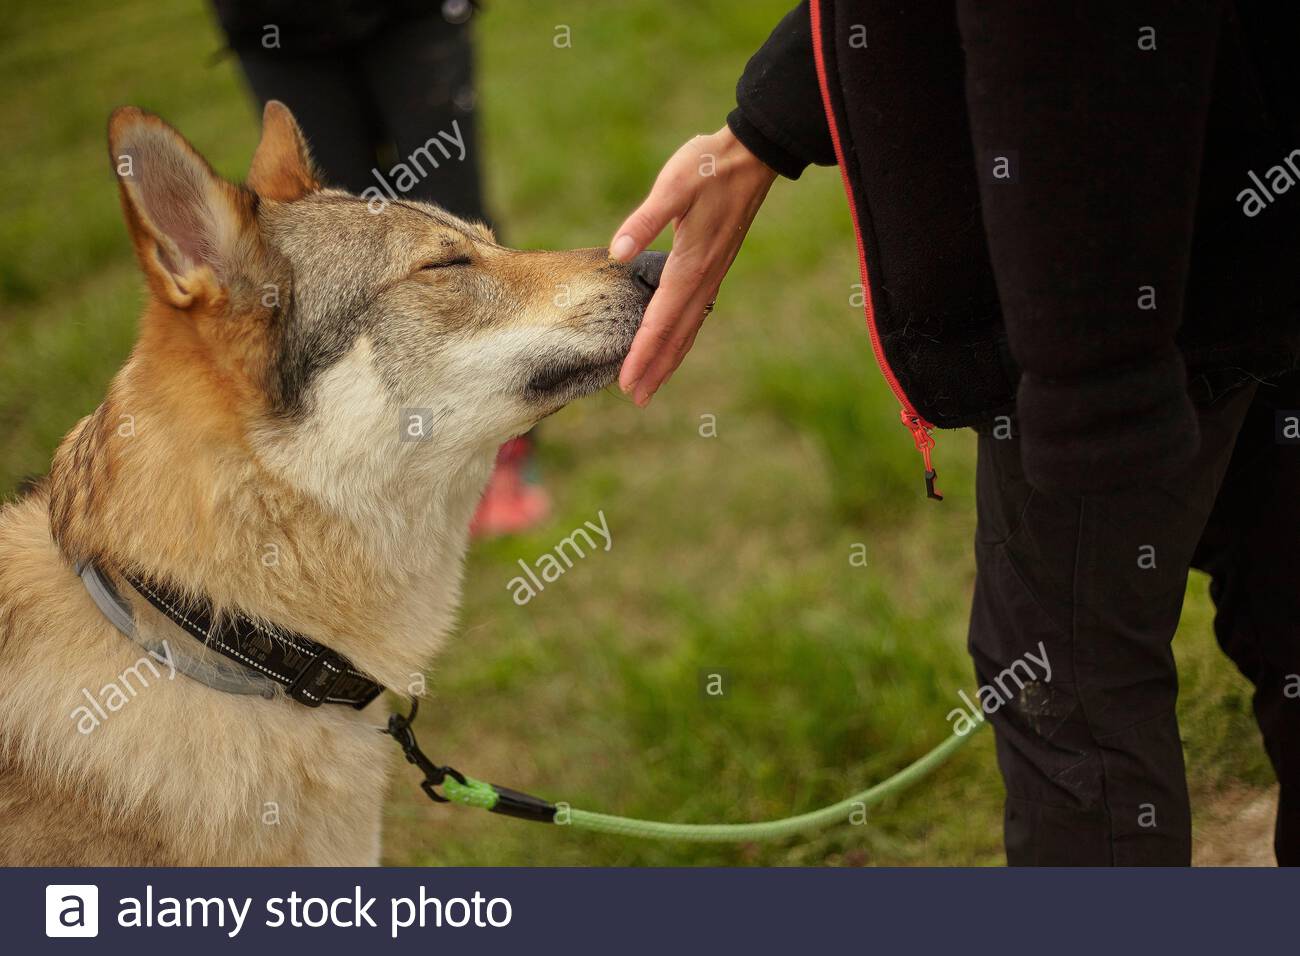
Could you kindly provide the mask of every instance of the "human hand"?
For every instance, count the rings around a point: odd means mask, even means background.
[[[725,126],[716,133],[687,141],[665,164],[645,202],[621,225],[610,248],[611,257],[626,262],[646,248],[671,220],[674,224],[674,242],[656,290],[620,372],[620,386],[642,408],[676,369],[690,349],[745,236],[777,173],[761,162]]]

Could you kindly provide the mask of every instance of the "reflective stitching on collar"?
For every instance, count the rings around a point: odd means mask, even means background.
[[[178,610],[168,601],[154,590],[144,581],[140,580],[137,585],[173,614],[177,616],[191,627],[203,633],[205,637],[205,644],[213,639],[210,631],[191,621],[185,614]],[[246,656],[226,643],[220,642],[223,648],[236,656],[244,663],[269,676],[278,681],[279,676]],[[311,697],[305,690],[304,695]]]

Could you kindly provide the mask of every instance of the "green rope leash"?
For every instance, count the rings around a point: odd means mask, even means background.
[[[553,804],[532,796],[467,777],[449,767],[437,767],[420,753],[408,726],[415,715],[415,708],[408,717],[393,716],[388,732],[401,742],[409,760],[427,771],[423,789],[435,800],[460,804],[509,815],[578,829],[637,838],[702,842],[745,842],[776,839],[817,829],[849,819],[851,813],[864,810],[920,781],[950,758],[973,734],[953,735],[908,766],[878,784],[837,803],[807,813],[771,821],[742,824],[678,824],[617,816],[576,809],[563,803]],[[434,789],[441,785],[442,795]]]

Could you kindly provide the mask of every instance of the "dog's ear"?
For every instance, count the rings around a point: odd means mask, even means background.
[[[313,165],[305,138],[290,110],[281,102],[274,100],[267,102],[264,110],[262,136],[253,157],[246,185],[262,198],[284,202],[294,201],[321,188],[319,177]]]
[[[254,228],[253,196],[219,177],[202,156],[173,128],[157,116],[133,107],[115,109],[109,120],[109,150],[120,189],[125,217],[141,264],[157,297],[183,310],[220,293],[230,280],[244,235]]]

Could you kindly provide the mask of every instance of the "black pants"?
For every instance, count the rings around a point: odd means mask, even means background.
[[[255,95],[262,103],[275,98],[288,104],[305,133],[315,159],[329,183],[356,193],[377,185],[374,169],[387,177],[391,167],[443,131],[454,138],[453,123],[458,127],[467,151],[464,160],[444,162],[404,194],[414,199],[436,203],[462,218],[488,221],[482,194],[473,75],[473,52],[469,24],[448,22],[435,12],[425,16],[399,18],[354,38],[342,37],[326,49],[292,47],[293,31],[287,28],[284,46],[266,48],[256,36],[230,35],[230,40]]]
[[[1196,461],[1173,480],[1118,494],[1078,497],[1044,495],[1028,486],[1021,471],[1018,441],[1004,426],[979,429],[977,571],[969,644],[980,684],[990,684],[1027,653],[1038,656],[1040,641],[1051,663],[1052,679],[1019,685],[1003,677],[1002,685],[1016,691],[991,717],[1006,791],[1005,838],[1008,863],[1051,865],[1187,865],[1191,858],[1191,820],[1175,706],[1178,684],[1171,642],[1180,616],[1189,567],[1211,574],[1217,641],[1255,687],[1254,711],[1281,786],[1275,845],[1280,864],[1300,864],[1300,637],[1300,446],[1279,442],[1275,411],[1300,409],[1300,375],[1294,373],[1272,385],[1247,385],[1198,408],[1203,446]]]

